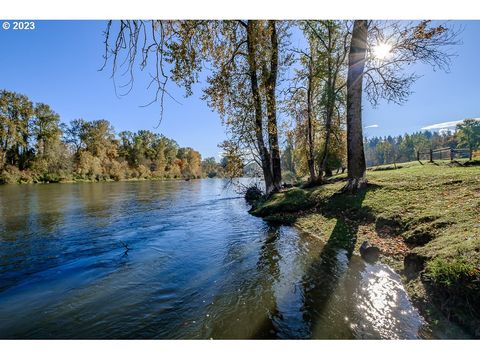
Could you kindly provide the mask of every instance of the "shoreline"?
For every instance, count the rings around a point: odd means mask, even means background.
[[[86,179],[67,180],[53,181],[40,181],[24,182],[4,183],[0,183],[0,186],[7,185],[23,185],[46,184],[67,184],[90,183],[107,183],[130,182],[153,181],[188,181],[195,180],[210,179],[209,177],[202,177],[198,178],[138,178],[133,178],[117,180],[111,179],[94,180]],[[223,179],[225,178],[219,177],[213,177],[212,179]]]
[[[335,176],[326,184],[310,188],[293,188],[285,190],[253,205],[250,213],[273,223],[293,226],[333,246],[344,248],[351,254],[359,252],[360,244],[365,240],[381,249],[380,261],[389,266],[401,276],[402,282],[412,302],[420,311],[435,336],[439,338],[480,338],[478,326],[480,320],[476,303],[467,301],[479,296],[477,285],[480,278],[480,269],[476,269],[480,244],[480,225],[475,225],[475,212],[464,199],[477,199],[476,190],[480,185],[478,168],[458,168],[447,166],[418,165],[414,163],[406,163],[402,168],[368,173],[369,187],[355,195],[339,193],[346,176]],[[465,243],[464,237],[471,241]]]

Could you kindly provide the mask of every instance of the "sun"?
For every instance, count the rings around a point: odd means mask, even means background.
[[[374,54],[375,58],[382,60],[387,59],[391,54],[392,47],[390,44],[386,43],[378,43],[374,48]]]

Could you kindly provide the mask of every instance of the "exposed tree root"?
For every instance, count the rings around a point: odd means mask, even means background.
[[[344,193],[355,193],[359,190],[367,187],[368,183],[366,177],[361,177],[363,178],[349,178],[347,184],[342,188],[341,192]]]

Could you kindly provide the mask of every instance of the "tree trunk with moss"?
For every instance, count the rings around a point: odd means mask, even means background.
[[[268,27],[270,34],[271,48],[270,67],[266,81],[266,104],[268,124],[268,138],[271,156],[271,160],[273,187],[273,191],[279,191],[281,187],[281,163],[278,139],[278,134],[276,110],[276,86],[278,74],[278,38],[276,28],[276,22],[273,20],[268,20]]]
[[[323,182],[323,175],[328,176],[326,172],[327,169],[328,153],[330,145],[332,122],[335,104],[335,91],[333,81],[329,76],[326,87],[327,95],[325,121],[325,140],[321,159],[319,169],[318,182]]]
[[[266,146],[263,136],[263,118],[260,92],[258,84],[257,66],[255,50],[256,44],[255,33],[256,21],[249,19],[247,27],[247,40],[248,58],[250,82],[252,93],[254,106],[255,128],[255,134],[261,162],[262,170],[264,176],[265,188],[265,192],[268,194],[275,190],[270,154]]]

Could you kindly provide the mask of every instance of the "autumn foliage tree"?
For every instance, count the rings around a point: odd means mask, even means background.
[[[203,97],[213,109],[217,110],[224,120],[232,140],[240,147],[249,149],[251,156],[262,168],[266,192],[270,193],[279,190],[281,186],[281,170],[279,137],[277,115],[277,93],[279,76],[283,66],[288,60],[282,51],[284,42],[287,37],[287,22],[255,20],[244,21],[240,20],[210,21],[121,21],[117,27],[110,21],[107,27],[105,39],[106,49],[106,61],[111,60],[112,69],[115,76],[119,64],[126,60],[127,72],[132,78],[137,54],[141,57],[140,63],[141,67],[147,66],[148,61],[152,60],[154,71],[153,81],[157,84],[156,99],[163,105],[163,100],[168,93],[167,82],[171,80],[184,88],[187,96],[192,95],[192,85],[198,81],[201,72],[208,63],[209,73]],[[154,58],[148,58],[153,51]]]

